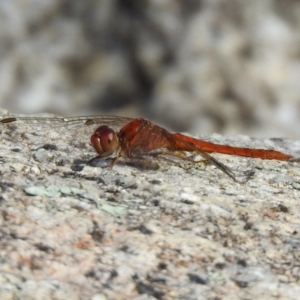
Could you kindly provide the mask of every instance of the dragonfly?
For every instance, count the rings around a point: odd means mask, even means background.
[[[98,158],[105,158],[114,156],[112,162],[102,167],[111,167],[115,165],[120,158],[128,159],[139,160],[147,165],[147,161],[150,157],[153,160],[164,159],[171,162],[173,158],[192,163],[196,163],[194,159],[187,155],[187,153],[194,153],[201,156],[207,162],[213,165],[237,182],[245,182],[255,173],[251,170],[245,171],[241,174],[237,174],[230,168],[209,154],[212,153],[219,153],[254,158],[288,161],[294,158],[290,155],[274,150],[237,147],[209,142],[203,140],[190,137],[180,133],[172,133],[165,129],[143,118],[132,118],[117,116],[101,115],[99,116],[83,116],[64,118],[66,117],[24,117],[12,116],[6,117],[0,120],[0,125],[5,126],[12,124],[22,127],[23,126],[37,124],[46,125],[54,128],[58,126],[62,128],[73,127],[79,127],[94,128],[94,132],[90,135],[90,142],[97,154],[88,164]],[[243,179],[239,179],[240,175]]]

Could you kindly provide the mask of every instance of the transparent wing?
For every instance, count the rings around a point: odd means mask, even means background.
[[[105,124],[118,129],[123,126],[127,123],[134,119],[131,118],[118,116],[102,115],[97,115],[93,116],[87,116],[65,117],[47,117],[15,116],[3,117],[0,121],[1,125],[4,126],[7,124],[15,124],[22,127],[32,127],[32,124],[37,124],[40,126],[49,126],[51,127],[56,125],[69,127],[98,125],[99,126]]]
[[[10,149],[14,149],[22,151],[30,151],[44,145],[53,145],[60,149],[64,149],[69,153],[79,149],[93,153],[93,149],[90,145],[90,137],[97,127],[101,125],[107,125],[117,131],[122,127],[134,119],[125,117],[104,115],[96,116],[81,116],[65,118],[63,117],[54,117],[44,116],[40,117],[30,116],[5,116],[0,120],[1,142],[4,143],[9,143]]]

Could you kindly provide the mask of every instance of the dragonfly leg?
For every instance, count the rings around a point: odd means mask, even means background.
[[[102,168],[104,168],[113,167],[117,162],[119,158],[119,156],[116,156],[112,161],[111,163],[105,166],[102,166]]]
[[[113,158],[111,162],[105,165],[101,165],[100,167],[102,168],[106,168],[113,167],[115,165],[119,158],[118,156],[117,156]],[[97,157],[94,157],[87,162],[86,165],[95,166],[99,166],[99,164],[97,165],[98,164],[93,164],[96,160],[100,159],[104,159],[104,158],[100,156],[95,156]],[[105,159],[105,162],[107,162],[107,159]]]
[[[196,161],[193,159],[189,157],[183,152],[179,151],[171,152],[167,152],[162,150],[162,151],[151,153],[148,154],[148,156],[150,156],[163,160],[168,161],[181,167],[182,167],[179,160],[188,162],[192,164],[209,164],[209,162],[207,160],[203,159]]]
[[[136,168],[143,170],[158,170],[159,168],[159,164],[155,161],[154,160],[149,158],[149,155],[147,158],[144,156],[136,156],[138,157],[133,157],[128,160],[127,164]]]
[[[170,153],[166,154],[169,156],[170,155],[175,157],[176,158],[189,162],[193,164],[202,164],[207,165],[211,163],[205,159],[195,160],[192,158],[187,156],[185,152],[180,152],[176,151],[178,152],[173,152],[169,154]]]
[[[148,156],[150,155],[158,158],[159,159],[163,159],[171,162],[176,164],[180,166],[180,164],[175,160],[173,160],[169,157],[172,157],[187,161],[194,164],[202,163],[206,164],[210,164],[214,165],[221,170],[235,181],[239,183],[243,183],[248,182],[249,178],[253,176],[254,172],[253,170],[248,170],[241,173],[239,173],[235,174],[235,172],[225,165],[216,159],[209,155],[203,152],[204,160],[196,161],[189,157],[183,152],[171,152],[159,151],[161,152],[149,153]]]
[[[117,162],[121,156],[121,150],[119,149],[116,150],[116,155],[109,164],[101,166],[101,168],[106,168],[113,167]],[[87,165],[91,165],[91,163],[97,159],[102,158],[106,158],[102,156],[97,156],[93,158],[87,162]]]

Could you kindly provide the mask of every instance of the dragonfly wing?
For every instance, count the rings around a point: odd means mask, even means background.
[[[115,130],[118,130],[133,119],[129,118],[116,116],[83,116],[66,118],[62,117],[39,117],[10,116],[6,116],[0,120],[0,131],[2,134],[1,138],[2,142],[8,141],[12,149],[20,149],[24,151],[28,150],[30,151],[44,145],[54,145],[60,149],[66,149],[66,151],[70,152],[75,148],[81,148],[90,153],[95,153],[90,144],[90,137],[99,125],[107,125],[111,127]]]
[[[56,125],[60,126],[71,127],[75,126],[106,125],[116,128],[118,130],[126,124],[133,120],[132,118],[118,116],[102,115],[97,115],[93,116],[87,116],[65,117],[53,117],[21,116],[5,116],[0,119],[0,125],[1,123],[5,126],[4,124],[21,124],[21,126],[28,126],[26,127],[33,126],[29,124],[37,124],[40,126],[51,127]]]

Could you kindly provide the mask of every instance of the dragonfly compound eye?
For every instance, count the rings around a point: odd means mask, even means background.
[[[91,142],[94,148],[99,155],[99,156],[104,157],[109,156],[114,153],[117,149],[119,144],[116,133],[113,129],[105,125],[102,125],[96,129],[94,133],[91,137]]]

